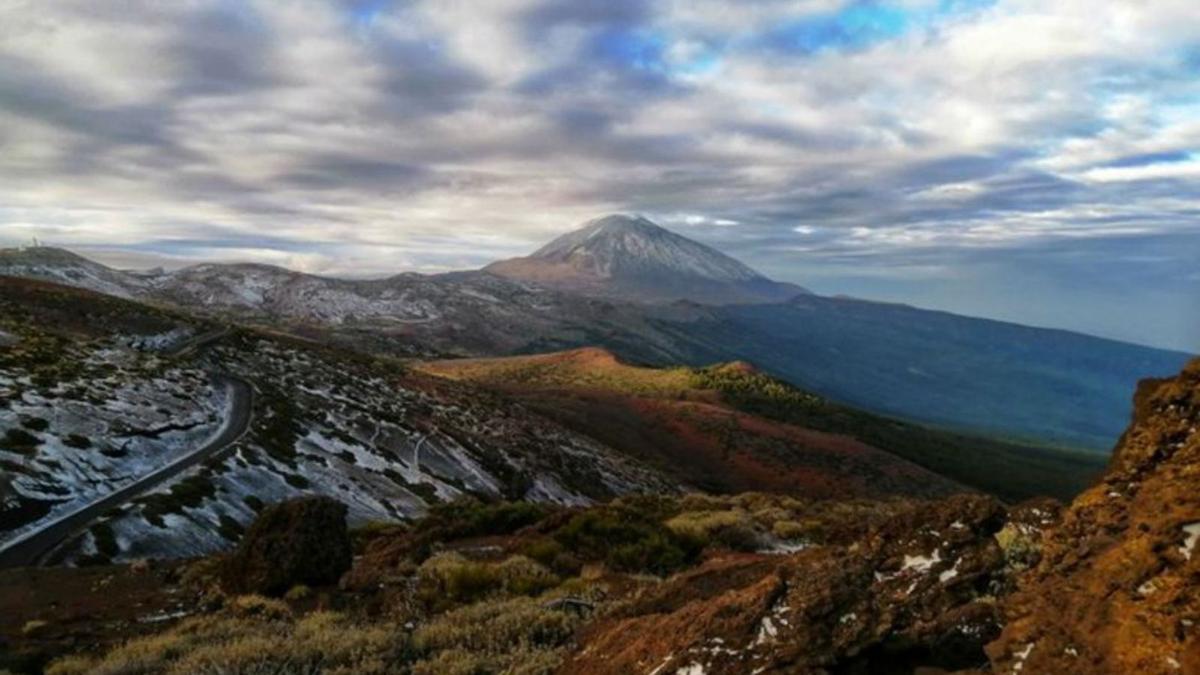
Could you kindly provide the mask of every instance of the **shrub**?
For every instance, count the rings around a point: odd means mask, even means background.
[[[188,619],[162,634],[132,640],[97,658],[69,657],[54,662],[44,671],[52,675],[132,675],[136,673],[157,673],[215,675],[231,673],[349,673],[380,674],[404,671],[408,660],[407,635],[401,627],[386,623],[364,625],[353,621],[343,615],[329,612],[315,612],[297,620],[273,606],[281,603],[263,598],[239,598],[230,609],[219,614]],[[245,605],[256,609],[247,614]],[[272,607],[270,611],[257,611],[263,607]]]
[[[470,560],[457,553],[451,552],[436,555],[426,560],[417,570],[418,593],[425,603],[436,610],[459,604],[465,604],[501,594],[516,595],[535,595],[558,585],[559,579],[543,565],[524,556],[513,556],[499,563],[494,563]]]
[[[110,525],[106,522],[102,522],[93,526],[90,530],[93,540],[98,552],[103,556],[110,559],[118,554],[120,550],[113,531]]]
[[[581,622],[581,617],[564,611],[547,609],[540,602],[527,598],[516,598],[511,600],[481,602],[468,607],[448,612],[420,627],[413,633],[413,647],[429,659],[413,671],[422,673],[465,672],[512,672],[545,673],[552,672],[560,660],[554,651],[567,643]],[[465,671],[442,668],[459,667],[466,664],[483,670]]]
[[[555,539],[568,550],[586,560],[602,560],[613,570],[627,572],[649,572],[662,575],[672,572],[693,561],[702,548],[702,543],[674,533],[661,524],[630,509],[615,507],[603,507],[588,510],[578,514],[554,534]]]
[[[807,533],[807,529],[798,522],[789,520],[778,520],[772,526],[772,533],[777,537],[784,540],[798,540],[804,538]]]
[[[250,617],[263,618],[273,620],[283,620],[291,617],[291,610],[284,602],[274,599],[255,594],[236,596],[229,605],[229,611],[235,615],[243,618]]]
[[[301,601],[311,597],[312,593],[311,588],[303,584],[298,584],[289,589],[284,595],[284,599],[291,602]]]
[[[161,522],[162,516],[171,513],[181,513],[184,508],[197,508],[207,499],[216,495],[216,489],[210,477],[203,474],[197,474],[184,479],[175,484],[165,493],[156,493],[148,495],[139,500],[143,505],[143,513],[150,522]]]
[[[319,585],[336,583],[352,562],[352,546],[345,521],[347,506],[327,497],[310,497],[285,502],[268,507],[254,521],[241,539],[237,550],[225,561],[221,575],[222,587],[228,591],[238,593],[254,592],[269,595],[280,595],[296,584]]]
[[[421,529],[436,529],[447,539],[491,535],[506,535],[536,523],[549,514],[549,507],[531,502],[500,502],[488,504],[473,498],[465,498],[433,507],[421,525]]]
[[[63,444],[70,448],[81,449],[87,449],[92,447],[92,442],[88,437],[77,434],[70,434],[63,440]]]
[[[1041,556],[1041,549],[1040,534],[1035,530],[1029,529],[1017,523],[1009,522],[993,536],[1003,552],[1007,566],[1014,571],[1022,571],[1037,564]]]
[[[761,538],[748,514],[741,510],[724,511],[685,512],[667,522],[666,526],[678,535],[706,544],[715,543],[734,550],[751,551],[760,547]]]
[[[13,428],[6,431],[4,438],[0,442],[0,449],[6,450],[20,454],[31,454],[41,444],[41,440],[23,429],[17,428]]]
[[[49,427],[49,422],[45,419],[33,417],[22,420],[22,426],[33,431],[42,432],[47,431]]]
[[[581,561],[575,555],[568,551],[557,540],[547,537],[543,537],[532,541],[524,545],[521,550],[523,555],[544,565],[560,575],[568,576],[578,574],[582,565]]]
[[[517,555],[509,558],[500,563],[496,568],[505,591],[514,595],[538,595],[544,591],[557,586],[560,580],[545,566],[525,556]]]
[[[729,509],[728,499],[718,496],[699,493],[688,493],[679,500],[679,509],[684,512],[724,511]]]
[[[475,675],[495,673],[503,673],[507,675],[550,675],[557,672],[563,657],[557,650],[533,649],[517,646],[512,651],[501,655],[480,654],[458,649],[439,652],[432,658],[415,664],[412,671],[413,675]]]
[[[417,575],[419,593],[426,603],[436,609],[442,609],[457,604],[474,602],[501,589],[502,581],[498,572],[491,566],[484,563],[468,560],[457,553],[442,553],[434,556],[425,561],[418,570]]]
[[[225,514],[220,514],[218,518],[218,533],[225,539],[232,542],[237,542],[244,533],[244,527],[236,520]]]

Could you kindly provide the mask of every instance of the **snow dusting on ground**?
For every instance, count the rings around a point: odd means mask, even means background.
[[[177,459],[201,444],[219,428],[224,418],[226,392],[213,384],[209,375],[199,368],[174,365],[156,355],[121,348],[121,339],[106,343],[70,346],[63,359],[72,365],[56,377],[32,375],[13,365],[0,368],[0,462],[4,470],[0,485],[6,515],[0,535],[1,544],[132,482],[150,470]]]
[[[569,434],[559,427],[531,428],[528,414],[473,406],[469,398],[443,398],[377,375],[348,371],[344,365],[266,339],[234,347],[214,347],[208,359],[252,382],[256,386],[255,417],[249,433],[226,455],[189,471],[177,481],[118,510],[106,524],[119,548],[113,559],[197,555],[228,548],[263,505],[308,493],[326,494],[346,504],[351,525],[419,517],[433,504],[472,494],[491,498],[520,496],[527,499],[568,504],[590,504],[587,488],[617,494],[653,485],[666,490],[657,478],[587,439]],[[75,555],[87,555],[97,544],[91,534],[80,542]]]

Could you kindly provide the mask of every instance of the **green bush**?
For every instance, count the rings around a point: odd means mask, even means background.
[[[0,441],[0,448],[20,454],[32,454],[41,443],[39,438],[20,428],[13,428],[6,431],[3,441]]]
[[[586,560],[600,560],[616,571],[629,572],[648,572],[661,575],[670,573],[694,561],[703,546],[703,542],[673,532],[658,522],[630,509],[617,507],[601,507],[579,513],[554,534],[556,541],[572,553]]]
[[[219,514],[219,520],[218,533],[225,539],[232,542],[239,541],[244,533],[244,527],[236,520],[225,514]]]
[[[470,560],[457,553],[451,552],[439,554],[428,559],[417,570],[418,593],[427,605],[435,609],[442,609],[459,604],[468,604],[493,595],[536,595],[558,585],[559,579],[542,564],[523,556],[514,556],[498,563]]]
[[[527,502],[507,502],[485,503],[477,499],[468,497],[442,504],[435,505],[418,527],[420,531],[431,534],[436,533],[439,538],[450,539],[479,536],[506,535],[539,522],[551,512],[549,506]]]
[[[45,419],[34,417],[23,419],[22,426],[33,431],[42,432],[48,430],[49,426],[49,422]]]
[[[573,613],[547,609],[538,601],[526,598],[482,602],[447,613],[418,628],[413,634],[413,647],[426,658],[416,668],[416,673],[551,673],[555,671],[559,660],[555,652],[570,640],[582,619]]]
[[[173,485],[167,493],[158,493],[148,495],[139,499],[143,506],[143,513],[147,520],[153,523],[158,524],[162,522],[162,516],[171,513],[182,513],[184,508],[197,508],[207,499],[216,495],[216,489],[210,478],[202,473],[184,479]]]
[[[87,449],[92,446],[92,442],[88,437],[77,434],[70,434],[63,440],[63,444],[70,448],[81,449]]]
[[[779,520],[774,523],[772,527],[772,532],[777,538],[792,541],[799,540],[805,538],[809,531],[805,526],[795,521],[787,520]]]
[[[496,570],[505,591],[512,595],[534,596],[558,585],[560,581],[546,566],[525,556],[518,555],[511,557],[496,565]]]
[[[740,509],[728,510],[687,511],[666,522],[667,528],[681,536],[707,544],[714,543],[734,550],[745,551],[757,550],[761,545],[761,537],[749,515]]]
[[[471,561],[456,553],[443,553],[431,557],[423,563],[417,571],[418,593],[425,603],[436,610],[459,604],[475,602],[497,591],[503,584],[498,572],[495,568],[484,563]]]
[[[110,559],[118,554],[120,550],[113,531],[110,525],[105,522],[94,525],[90,530],[94,543],[100,555]]]

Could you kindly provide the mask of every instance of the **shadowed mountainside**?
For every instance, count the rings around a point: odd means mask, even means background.
[[[921,427],[836,404],[761,372],[744,361],[701,368],[655,368],[626,364],[606,349],[586,348],[564,352],[531,356],[425,362],[414,367],[441,376],[487,385],[513,395],[544,415],[646,461],[668,462],[686,471],[703,471],[707,476],[699,485],[722,490],[764,489],[773,482],[769,472],[754,479],[765,482],[754,488],[729,484],[738,471],[723,462],[706,466],[696,448],[748,445],[747,439],[787,429],[799,453],[816,446],[861,445],[886,451],[883,456],[900,457],[963,484],[1013,500],[1045,494],[1067,499],[1086,487],[1103,466],[1103,459],[1095,455],[1007,443]],[[877,471],[872,468],[859,468],[868,484]]]

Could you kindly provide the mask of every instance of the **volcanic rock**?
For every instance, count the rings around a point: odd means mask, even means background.
[[[995,672],[1124,674],[1129,673],[1167,674],[1200,672],[1200,463],[1200,362],[1195,360],[1176,379],[1143,381],[1135,399],[1135,419],[1118,444],[1108,473],[1099,484],[1079,496],[1064,513],[1061,525],[1047,532],[1040,562],[1023,580],[1018,591],[1004,604],[1009,621],[1000,638],[987,647]]]

